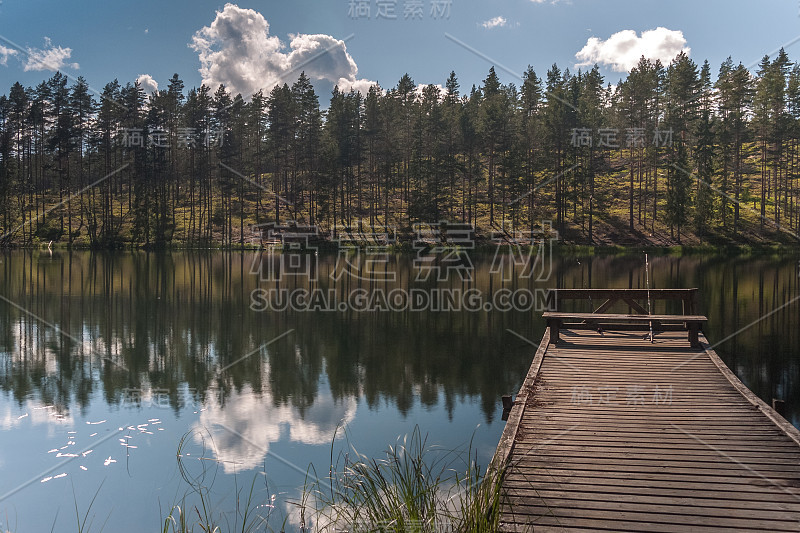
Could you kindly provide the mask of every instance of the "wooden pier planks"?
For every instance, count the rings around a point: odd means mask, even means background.
[[[665,331],[651,345],[642,332],[597,332],[582,330],[561,330],[561,344],[551,345],[546,331],[510,415],[494,459],[509,464],[503,483],[507,499],[501,514],[501,531],[720,531],[725,530],[800,531],[800,433],[753,394],[722,363],[701,335],[703,351],[687,346],[685,333]]]

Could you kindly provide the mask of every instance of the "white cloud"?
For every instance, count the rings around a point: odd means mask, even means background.
[[[502,27],[506,26],[508,22],[507,19],[502,16],[497,16],[492,18],[481,23],[482,26],[487,29],[492,29],[498,27]]]
[[[271,445],[283,439],[307,445],[330,445],[334,434],[341,424],[351,423],[355,416],[358,402],[353,398],[335,400],[328,390],[322,390],[311,406],[307,407],[302,417],[298,416],[297,410],[288,404],[275,405],[271,392],[267,391],[257,396],[248,386],[240,392],[233,393],[223,407],[215,403],[209,403],[206,410],[201,413],[198,421],[193,425],[195,442],[201,444],[205,436],[210,434],[211,449],[215,457],[222,465],[226,473],[240,472],[262,465]]]
[[[64,413],[52,405],[44,405],[40,400],[31,398],[25,401],[24,406],[21,410],[15,409],[7,405],[4,409],[0,411],[0,430],[5,431],[17,428],[23,425],[46,425],[48,436],[53,436],[58,433],[58,429],[68,426],[73,429],[75,422],[70,412]],[[58,424],[53,423],[58,420]]]
[[[352,89],[366,96],[370,87],[377,84],[377,82],[364,79],[351,80],[344,78],[340,78],[335,84],[339,87],[340,91],[348,92]]]
[[[439,89],[440,97],[441,99],[446,93],[446,89],[440,84],[418,84],[415,89],[415,93],[418,99],[422,99],[423,95],[423,91],[430,86],[434,86]]]
[[[45,48],[41,49],[27,47],[27,57],[24,64],[24,71],[37,71],[48,70],[55,71],[66,67],[74,69],[79,69],[79,64],[65,62],[71,58],[72,49],[58,46],[53,46],[51,41],[48,37],[44,37]]]
[[[151,94],[158,90],[158,82],[149,74],[140,74],[136,80],[142,88],[146,93]]]
[[[623,30],[612,35],[604,41],[596,37],[589,38],[585,46],[575,56],[580,62],[576,66],[590,66],[597,63],[611,66],[614,71],[621,72],[628,72],[634,68],[642,56],[651,60],[659,60],[666,65],[682,51],[688,54],[691,48],[686,47],[687,42],[683,35],[682,31],[659,27],[655,29],[644,31],[639,38],[634,30]]]
[[[269,23],[259,12],[228,3],[219,11],[211,24],[202,28],[195,33],[189,46],[198,52],[201,65],[200,71],[203,83],[214,89],[220,84],[224,84],[232,93],[240,93],[247,98],[260,89],[268,91],[277,83],[292,83],[303,70],[313,83],[322,79],[331,84],[338,84],[341,89],[348,90],[352,87],[363,92],[374,82],[358,78],[357,65],[346,49],[345,42],[324,34],[290,34],[289,51],[285,52],[285,46],[278,37],[269,35]]]
[[[5,46],[0,45],[0,65],[7,66],[7,61],[10,56],[16,56],[18,52],[14,49],[3,47]]]

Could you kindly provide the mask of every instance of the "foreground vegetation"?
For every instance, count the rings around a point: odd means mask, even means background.
[[[428,445],[418,427],[394,446],[389,446],[382,458],[374,459],[361,454],[352,446],[334,462],[332,450],[329,476],[322,481],[317,480],[304,487],[299,501],[291,502],[297,509],[294,527],[303,532],[318,531],[361,531],[494,533],[498,528],[503,469],[491,464],[482,475],[471,446],[465,456]],[[249,486],[236,491],[236,512],[231,517],[215,513],[205,469],[197,477],[189,473],[181,453],[186,436],[178,449],[178,462],[182,477],[191,488],[180,504],[174,505],[163,520],[163,533],[185,533],[193,531],[218,532],[286,531],[288,519],[284,516],[278,525],[273,496],[268,502],[257,502],[254,496],[257,475]],[[191,496],[200,503],[186,505]]]
[[[800,219],[800,69],[782,49],[774,58],[764,57],[755,74],[729,59],[721,65],[715,78],[707,61],[700,66],[683,53],[666,66],[644,58],[616,88],[607,83],[596,68],[575,74],[552,65],[542,80],[530,66],[518,86],[502,84],[492,67],[481,85],[462,92],[454,72],[443,86],[419,86],[406,74],[388,91],[374,85],[366,95],[334,89],[326,111],[307,77],[251,95],[231,95],[224,86],[192,88],[187,93],[177,73],[166,88],[148,96],[137,83],[108,82],[97,99],[81,77],[73,84],[60,72],[33,88],[16,83],[0,99],[0,245],[33,245],[52,242],[94,247],[242,245],[258,237],[257,224],[293,221],[317,225],[326,233],[342,226],[371,229],[390,226],[409,234],[413,222],[457,221],[476,225],[479,233],[524,231],[543,219],[550,219],[568,242],[603,244],[669,244],[796,242]]]

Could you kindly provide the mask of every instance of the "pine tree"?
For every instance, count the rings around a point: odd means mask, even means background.
[[[461,150],[460,126],[460,118],[462,110],[462,102],[459,96],[459,84],[455,72],[453,70],[446,81],[444,99],[442,105],[443,119],[445,130],[445,144],[443,158],[443,170],[446,174],[449,191],[446,199],[448,216],[452,219],[459,219],[464,222],[464,206],[461,202],[459,210],[458,194],[456,179],[457,175],[463,175],[463,167],[458,156]]]
[[[484,151],[487,162],[487,199],[489,214],[489,226],[494,228],[495,222],[494,212],[495,202],[495,183],[497,168],[497,160],[498,152],[502,153],[508,146],[508,138],[506,134],[510,119],[509,99],[507,94],[502,90],[500,82],[493,67],[491,67],[481,89],[481,100],[480,104],[481,116],[480,129],[483,139]]]
[[[524,152],[524,166],[525,188],[527,196],[529,229],[532,233],[536,222],[534,211],[536,195],[535,188],[535,177],[541,166],[541,157],[542,127],[540,114],[542,102],[542,82],[530,65],[523,75],[523,83],[521,89],[521,124],[520,139]]]
[[[20,199],[24,199],[27,186],[26,179],[25,137],[26,119],[29,103],[28,95],[23,86],[17,82],[11,88],[6,102],[7,106],[7,116],[6,127],[8,138],[9,161],[6,169],[7,191],[15,191],[19,210],[22,218],[22,223],[20,228],[21,240],[25,243],[27,230],[25,206]],[[9,210],[13,209],[9,204]]]
[[[677,231],[677,240],[680,244],[682,228],[688,220],[688,212],[691,200],[690,192],[693,175],[689,163],[689,147],[691,143],[692,131],[697,117],[699,81],[696,64],[682,51],[672,62],[667,70],[666,79],[666,92],[668,109],[666,116],[666,124],[672,130],[673,146],[668,149],[667,186],[667,197],[666,214],[672,237]]]
[[[291,204],[295,199],[291,197],[288,184],[291,171],[291,149],[295,134],[295,124],[293,119],[294,105],[292,94],[288,84],[274,86],[267,100],[268,134],[268,143],[272,157],[272,174],[273,178],[272,189],[274,194],[275,212],[275,222],[280,223],[281,217],[280,212],[283,194],[290,196],[287,200]]]
[[[578,103],[578,123],[580,127],[595,131],[601,127],[604,119],[603,106],[603,78],[600,73],[597,64],[583,78]],[[588,202],[588,236],[589,242],[594,242],[594,228],[593,224],[595,199],[595,179],[601,164],[600,150],[599,152],[592,142],[588,147],[581,147],[580,172],[583,177],[583,183],[588,187],[583,192],[584,205]]]
[[[101,94],[101,99],[97,115],[97,124],[99,128],[96,144],[98,152],[102,154],[102,174],[107,177],[117,165],[119,156],[117,148],[116,136],[121,117],[119,101],[121,97],[119,83],[117,79],[105,85]],[[96,222],[96,207],[92,204],[90,211],[91,220],[89,224],[90,232],[94,241],[98,244],[112,246],[118,243],[118,236],[119,228],[115,222],[113,199],[115,175],[100,183],[101,202],[100,215],[100,223]]]
[[[798,207],[798,164],[800,157],[800,65],[795,64],[790,72],[787,85],[787,134],[790,140],[789,150],[789,161],[787,189],[791,195],[789,209],[790,226],[797,230],[800,226],[800,211]]]
[[[319,161],[319,147],[322,124],[322,116],[319,106],[319,100],[309,79],[302,71],[300,76],[291,89],[294,111],[296,119],[296,131],[293,146],[294,169],[296,173],[296,201],[295,210],[304,208],[304,192],[307,191],[311,195],[314,188],[318,173]],[[310,210],[311,202],[310,196],[308,205]]]
[[[762,231],[767,214],[766,207],[771,200],[774,205],[773,214],[776,227],[780,224],[780,194],[784,132],[786,123],[786,79],[788,72],[789,60],[782,48],[774,61],[770,61],[769,56],[765,56],[759,64],[758,79],[753,104],[754,117],[753,122],[760,152],[761,195],[760,212],[761,216],[760,225]]]
[[[740,62],[734,69],[732,61],[726,63],[721,67],[716,86],[718,93],[718,106],[721,117],[719,139],[723,151],[729,150],[731,162],[731,171],[733,175],[733,234],[738,234],[740,214],[740,199],[742,191],[743,164],[744,160],[743,148],[748,139],[747,117],[750,112],[753,97],[752,78],[749,72]],[[723,218],[727,211],[726,207],[728,199],[723,197]],[[722,190],[726,190],[725,181]],[[723,180],[726,175],[723,169]]]
[[[566,162],[566,143],[569,119],[566,82],[559,68],[554,64],[548,71],[546,76],[545,105],[543,111],[543,117],[544,129],[546,133],[545,144],[547,152],[547,168],[555,178],[554,182],[555,194],[556,226],[560,234],[564,235],[564,224],[565,206],[563,190],[564,186],[564,179],[563,175],[567,167]]]
[[[76,81],[71,90],[69,103],[74,122],[74,140],[77,150],[77,186],[80,191],[79,199],[80,215],[80,225],[84,226],[84,220],[89,220],[86,187],[86,175],[91,173],[91,158],[84,157],[90,145],[91,122],[95,109],[96,104],[90,92],[89,85],[81,75]],[[87,192],[90,197],[94,195],[94,190]]]
[[[695,132],[696,143],[695,150],[696,172],[698,179],[695,218],[695,223],[698,234],[702,237],[708,230],[709,222],[713,219],[714,207],[712,192],[712,180],[714,172],[714,131],[715,127],[712,115],[712,102],[710,72],[709,62],[705,61],[701,70],[699,82],[699,115]]]
[[[69,102],[69,90],[67,86],[67,77],[57,71],[48,81],[49,91],[51,98],[50,110],[51,114],[50,120],[54,123],[48,143],[48,148],[54,155],[54,163],[58,177],[59,203],[66,203],[68,226],[69,232],[67,236],[70,243],[72,240],[72,233],[71,202],[67,201],[71,195],[70,172],[70,159],[75,147],[73,131],[73,118]],[[65,233],[64,220],[64,209],[59,209],[59,216],[60,222],[59,237]]]
[[[6,95],[1,95],[0,100],[0,221],[2,229],[2,238],[0,238],[0,245],[7,246],[14,236],[9,233],[12,228],[14,218],[11,200],[13,196],[12,187],[12,175],[14,171],[12,150],[13,138],[13,127],[10,127],[9,115],[11,106]]]

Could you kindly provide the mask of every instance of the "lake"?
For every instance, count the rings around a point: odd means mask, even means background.
[[[213,494],[214,511],[233,525],[236,494],[252,485],[262,514],[272,514],[270,526],[294,531],[299,519],[295,504],[304,487],[327,476],[332,454],[375,456],[418,427],[431,446],[464,454],[471,448],[483,466],[490,460],[503,429],[501,396],[518,391],[544,329],[540,297],[550,288],[645,288],[645,253],[589,256],[567,251],[558,252],[529,271],[509,257],[490,253],[446,259],[431,265],[410,254],[380,256],[371,264],[344,256],[304,254],[275,256],[253,252],[175,252],[169,253],[24,250],[0,253],[0,531],[77,531],[76,506],[89,531],[129,532],[159,529],[172,506],[198,503],[182,474],[200,480]],[[651,288],[699,287],[700,311],[709,317],[704,334],[729,367],[763,400],[784,399],[789,421],[800,425],[800,255],[788,252],[772,255],[698,254],[649,256]]]

